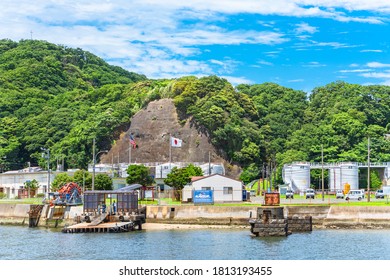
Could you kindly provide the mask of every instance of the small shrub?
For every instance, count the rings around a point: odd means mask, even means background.
[[[187,120],[185,119],[181,120],[180,119],[179,123],[182,127],[183,126],[186,124]]]
[[[7,197],[7,195],[5,193],[1,192],[0,193],[0,199],[3,199]]]

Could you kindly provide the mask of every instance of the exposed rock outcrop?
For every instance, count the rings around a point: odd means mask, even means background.
[[[130,129],[122,134],[109,152],[101,157],[101,162],[106,163],[127,163],[131,160],[132,163],[161,163],[170,161],[170,136],[181,139],[183,144],[181,148],[171,148],[171,162],[190,162],[205,163],[209,162],[209,155],[211,163],[223,163],[226,171],[226,175],[235,178],[239,175],[240,169],[236,166],[232,165],[224,159],[223,151],[217,150],[211,143],[209,136],[190,119],[180,121],[174,104],[171,99],[162,99],[156,101],[150,102],[146,108],[135,114],[131,121]],[[138,148],[129,150],[130,146],[129,134],[132,133]]]

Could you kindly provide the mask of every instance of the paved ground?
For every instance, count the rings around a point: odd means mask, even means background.
[[[334,197],[330,198],[326,196],[325,197],[323,201],[322,198],[321,194],[317,195],[315,199],[306,199],[304,196],[294,195],[294,199],[289,199],[281,198],[281,199],[280,203],[284,205],[293,204],[331,204],[344,203],[348,202],[344,199],[337,199]],[[251,202],[254,203],[263,203],[264,197],[260,196],[254,196],[256,197],[251,196]],[[386,199],[377,199],[371,196],[370,201],[386,201]],[[358,202],[357,201],[357,200],[351,200],[350,203]],[[363,201],[367,201],[367,197],[362,200]]]

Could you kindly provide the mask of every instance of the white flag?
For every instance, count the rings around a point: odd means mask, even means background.
[[[182,145],[182,140],[177,138],[171,137],[171,146],[174,147],[181,147]]]

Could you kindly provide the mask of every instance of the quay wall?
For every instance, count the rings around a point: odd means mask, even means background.
[[[30,205],[26,204],[0,204],[0,224],[28,224],[29,215],[28,212],[30,209]]]
[[[156,206],[146,206],[146,221],[158,223],[208,224],[215,225],[243,225],[248,226],[249,219],[256,216],[258,206],[216,206],[202,205],[198,206],[190,205],[170,205]],[[334,227],[390,227],[390,206],[384,206],[380,207],[372,206],[330,206],[284,206],[284,216],[288,218],[300,216],[312,216],[313,226]],[[28,212],[31,205],[23,204],[0,204],[0,224],[28,224],[29,218]],[[83,206],[72,206],[67,209],[62,220],[55,224],[61,226],[72,223],[76,216],[82,215],[83,210]],[[51,213],[46,205],[42,212],[42,216],[39,222],[39,226],[49,226],[48,213]]]
[[[390,228],[390,207],[384,206],[380,207],[372,206],[330,206],[284,206],[284,216],[288,218],[312,216],[312,220],[313,226],[333,228],[342,227],[385,227]],[[249,218],[256,216],[258,206],[239,206],[233,207],[225,206],[203,206],[181,205],[179,206],[147,206],[146,219],[149,222],[172,223],[218,224],[237,225],[248,225]]]

